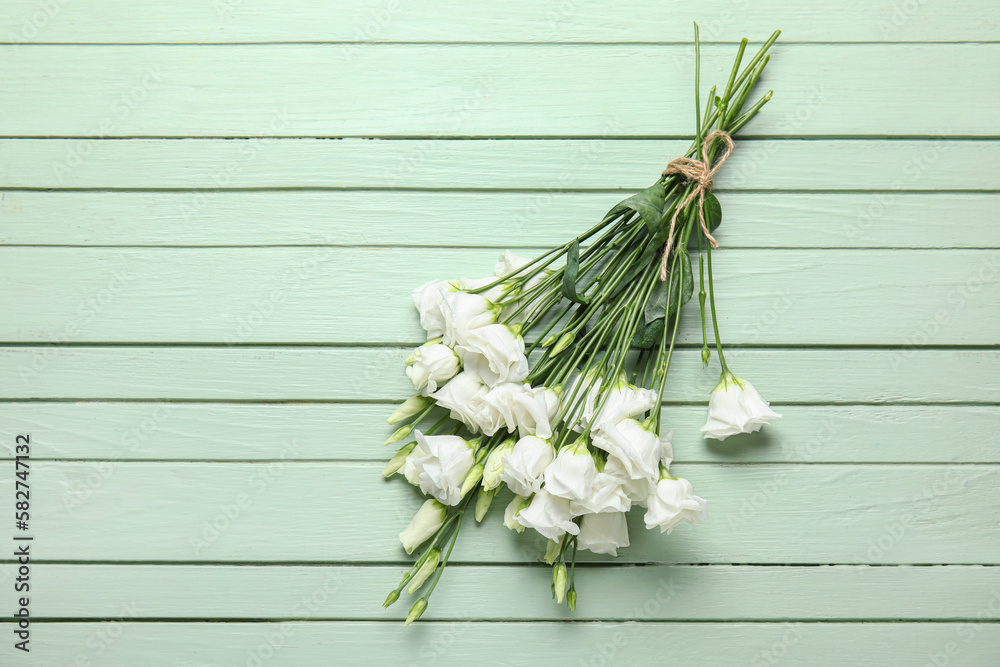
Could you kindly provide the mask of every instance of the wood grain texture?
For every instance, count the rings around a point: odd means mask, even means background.
[[[191,192],[0,191],[0,245],[143,246],[280,246],[490,247],[531,249],[551,247],[577,235],[587,222],[597,220],[625,196],[620,192],[443,192],[354,190],[350,191],[277,191],[247,192],[217,191],[195,198]],[[880,192],[840,193],[767,193],[742,190],[722,194],[725,224],[717,234],[727,248],[1000,248],[995,221],[1000,215],[1000,196],[990,193],[947,194],[943,193],[903,194]],[[939,221],[952,218],[960,210],[963,224],[950,226],[943,234]]]
[[[451,570],[424,618],[431,620],[630,620],[647,598],[661,601],[645,620],[715,621],[732,619],[762,621],[974,619],[994,592],[1000,610],[1000,568],[976,566],[871,568],[863,566],[800,567],[788,566],[649,566],[581,567],[575,577],[580,600],[575,613],[552,603],[547,584],[552,572],[543,562],[532,566],[458,566]],[[121,616],[123,599],[135,607],[137,619],[186,619],[197,618],[317,620],[342,618],[403,621],[410,605],[406,594],[388,611],[373,603],[395,587],[408,568],[393,566],[306,566],[61,565],[47,564],[38,567],[48,586],[35,597],[35,613],[41,618],[103,619]],[[324,593],[311,609],[301,604],[318,590]]]
[[[581,140],[423,140],[301,139],[187,140],[0,139],[0,177],[6,189],[143,189],[188,191],[177,213],[196,215],[217,192],[233,189],[333,189],[528,190],[543,193],[578,190],[622,190],[621,199],[654,182],[668,161],[688,148],[687,141],[619,140],[598,138]],[[875,191],[886,194],[936,190],[996,192],[1000,167],[1000,141],[899,140],[781,140],[741,141],[738,151],[715,180],[719,192],[738,190],[787,191]],[[850,163],[850,170],[830,167]]]
[[[414,391],[401,369],[410,349],[395,347],[268,347],[130,346],[84,347],[52,345],[48,346],[0,348],[0,376],[10,378],[0,399],[60,399],[280,401],[400,402]],[[776,403],[970,403],[995,404],[1000,402],[1000,351],[975,349],[754,348],[731,348],[726,357],[731,369],[750,380],[767,399]],[[664,401],[706,404],[708,395],[718,381],[717,368],[702,369],[699,349],[687,348],[675,351],[670,372],[674,374],[664,393]]]
[[[247,404],[230,403],[122,402],[36,402],[28,403],[0,403],[0,422],[12,432],[32,432],[35,459],[258,461],[386,461],[396,448],[379,446],[395,429],[385,424],[392,407],[381,403]],[[687,463],[1000,463],[1000,451],[994,446],[999,410],[994,406],[893,406],[839,405],[800,406],[771,403],[784,417],[764,431],[723,442],[703,440],[699,430],[707,415],[705,405],[667,406],[662,413],[663,423],[672,430],[675,460]],[[0,445],[0,457],[14,457],[12,440]],[[961,424],[961,437],[955,437],[956,424]]]
[[[369,42],[689,42],[692,16],[702,23],[702,40],[735,42],[744,35],[761,40],[778,26],[784,30],[782,42],[995,41],[998,36],[996,5],[988,3],[951,3],[944,0],[928,0],[912,5],[886,0],[840,5],[804,5],[793,0],[742,0],[736,3],[714,0],[701,1],[695,13],[689,6],[645,0],[617,2],[613,11],[597,0],[581,0],[541,6],[529,0],[512,0],[501,5],[481,4],[472,11],[456,11],[455,2],[435,0],[415,6],[390,0],[368,0],[346,3],[300,0],[291,4],[275,0],[224,0],[208,4],[194,0],[178,0],[136,12],[121,0],[92,0],[85,4],[62,2],[39,5],[31,0],[9,0],[0,21],[0,36],[13,44],[75,42],[87,43],[200,42],[222,43],[263,41],[344,42],[347,47]]]
[[[544,45],[359,45],[347,53],[335,45],[281,45],[245,46],[0,46],[0,135],[105,137],[128,136],[359,136],[690,136],[694,109],[691,86],[694,65],[689,44],[608,46]],[[978,69],[945,64],[975,62],[987,71],[1000,66],[1000,44],[884,45],[777,45],[755,98],[780,81],[780,90],[766,112],[745,127],[748,134],[789,136],[997,135],[1000,126],[991,111],[1000,105],[1000,90],[982,86]],[[701,81],[722,86],[732,65],[733,47],[705,46]],[[965,113],[955,114],[954,99],[964,99]]]
[[[1000,650],[1000,496],[998,304],[1000,91],[989,76],[1000,64],[1000,4],[979,0],[879,0],[812,4],[788,0],[676,3],[649,0],[482,3],[294,0],[186,0],[139,7],[116,0],[6,0],[0,15],[0,311],[0,498],[12,497],[13,435],[32,435],[33,627],[30,657],[13,649],[10,616],[0,617],[0,664],[48,667],[387,665],[799,667],[995,667]],[[698,327],[687,321],[662,411],[678,456],[673,468],[709,500],[711,519],[664,535],[647,532],[635,511],[622,558],[586,557],[577,574],[581,604],[574,615],[550,601],[543,538],[504,530],[501,497],[483,525],[469,525],[422,624],[403,629],[404,600],[386,612],[379,605],[409,562],[396,537],[421,501],[403,479],[381,480],[388,411],[412,391],[401,370],[408,346],[421,338],[405,291],[428,278],[489,273],[498,248],[531,250],[566,241],[625,195],[646,186],[687,144],[693,119],[691,18],[702,23],[704,88],[725,79],[737,39],[784,31],[759,92],[774,87],[774,100],[747,129],[717,182],[726,218],[716,268],[727,358],[785,417],[759,434],[715,443],[698,438],[715,369],[700,369]],[[13,556],[0,554],[0,592],[12,589]]]
[[[421,503],[420,493],[401,479],[382,480],[380,463],[298,463],[282,460],[265,463],[34,462],[32,475],[34,536],[45,548],[44,560],[214,562],[411,562],[397,538]],[[748,466],[691,463],[672,466],[672,473],[690,479],[697,493],[709,499],[712,518],[696,527],[682,526],[669,536],[644,529],[640,510],[629,514],[631,545],[614,562],[634,563],[905,564],[1000,564],[1000,533],[994,529],[1000,515],[1000,466],[988,464],[812,465],[781,464]],[[547,540],[531,530],[518,535],[502,526],[503,509],[512,496],[507,492],[496,501],[481,526],[470,522],[452,554],[455,562],[505,563],[538,562]],[[0,491],[13,495],[13,476],[4,476]],[[580,560],[610,563],[610,557],[581,554]]]
[[[474,278],[491,275],[498,255],[495,250],[405,250],[320,247],[288,249],[138,249],[0,248],[0,280],[9,287],[0,298],[0,309],[25,314],[0,324],[0,340],[7,342],[138,342],[263,343],[371,343],[424,342],[409,291],[437,277]],[[716,253],[717,302],[728,344],[801,345],[805,344],[906,345],[995,344],[1000,321],[1000,251],[798,250],[760,250]],[[700,313],[693,306],[683,311],[681,344],[701,344]],[[884,318],[885,302],[894,301],[893,318]]]
[[[555,662],[592,667],[613,664],[634,666],[658,664],[668,653],[671,660],[686,667],[756,667],[776,663],[814,667],[883,667],[888,664],[933,665],[928,656],[946,656],[950,648],[952,664],[992,667],[1000,640],[1000,626],[994,623],[796,623],[679,623],[642,621],[643,608],[637,607],[638,622],[520,622],[497,624],[473,622],[437,622],[404,629],[398,623],[346,622],[194,623],[83,622],[42,624],[32,657],[38,667],[63,667],[79,659],[102,665],[145,665],[150,667],[209,664],[294,667],[329,663],[347,654],[358,667],[374,667],[389,664],[457,667],[480,662],[490,653],[491,666],[510,667],[526,663],[551,664]],[[18,658],[9,642],[0,645],[0,654],[5,660]]]

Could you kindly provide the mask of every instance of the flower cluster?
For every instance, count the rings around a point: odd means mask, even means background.
[[[709,363],[702,234],[707,238],[708,294],[722,375],[710,398],[704,437],[722,439],[740,433],[751,433],[778,417],[750,384],[729,372],[719,337],[711,264],[712,236],[700,214],[696,185],[679,174],[667,174],[653,186],[617,205],[597,226],[568,243],[531,260],[504,252],[490,277],[473,279],[433,280],[411,291],[426,341],[406,359],[406,371],[415,392],[389,417],[389,424],[402,424],[385,444],[402,443],[382,473],[386,477],[399,474],[428,497],[399,538],[407,553],[423,550],[384,605],[395,603],[403,590],[424,592],[411,608],[407,625],[420,617],[447,564],[468,508],[482,522],[497,495],[507,494],[503,525],[515,531],[533,530],[548,540],[544,559],[553,566],[552,591],[555,600],[576,607],[575,566],[578,549],[614,556],[630,543],[627,513],[639,506],[645,528],[669,533],[681,523],[694,523],[707,518],[706,500],[696,495],[689,480],[672,475],[672,432],[661,429],[661,402],[679,327],[681,307],[693,295],[693,273],[687,247],[697,231],[704,362]],[[698,120],[698,137],[690,154],[712,164],[714,134],[735,132],[766,102],[770,94],[744,113],[744,103],[767,61],[764,57],[776,34],[739,74],[744,42],[726,90]],[[657,254],[667,240],[662,271]],[[717,227],[719,215],[709,210],[710,223]]]

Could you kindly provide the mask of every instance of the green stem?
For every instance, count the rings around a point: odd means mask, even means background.
[[[712,263],[712,252],[711,244],[707,244],[707,257],[708,271],[709,295],[716,347],[724,374],[729,372],[729,370],[724,357],[720,334],[719,333],[718,320],[716,312]]]

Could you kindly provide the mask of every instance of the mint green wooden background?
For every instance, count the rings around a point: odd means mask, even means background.
[[[33,442],[33,652],[19,654],[5,623],[0,658],[4,666],[592,665],[765,666],[1000,665],[1000,186],[1000,8],[990,0],[858,0],[822,5],[794,0],[452,3],[440,1],[186,0],[148,5],[111,0],[4,0],[0,18],[0,452],[0,543],[9,544],[13,435],[30,431]],[[618,560],[586,558],[575,615],[551,603],[537,539],[509,534],[496,512],[465,536],[422,624],[403,629],[404,602],[386,612],[378,605],[409,562],[395,538],[419,502],[405,483],[381,481],[385,414],[408,392],[401,362],[420,334],[406,290],[432,277],[485,274],[499,248],[540,248],[572,236],[629,191],[650,183],[692,133],[690,19],[703,23],[705,82],[721,81],[739,38],[785,30],[764,80],[777,95],[744,135],[717,184],[726,213],[717,262],[723,330],[735,365],[786,417],[760,435],[711,444],[696,438],[716,372],[699,368],[696,319],[689,317],[664,411],[676,434],[677,469],[710,501],[710,521],[665,537],[633,527],[633,543]],[[0,609],[14,609],[12,558],[0,548]]]

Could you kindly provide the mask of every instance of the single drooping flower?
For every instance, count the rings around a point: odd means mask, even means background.
[[[569,507],[570,500],[553,495],[543,488],[533,496],[529,504],[518,512],[515,516],[516,521],[527,528],[531,528],[550,539],[555,539],[566,533],[578,535],[580,528],[572,519]]]
[[[476,444],[454,435],[426,436],[417,429],[414,434],[419,447],[426,453],[412,461],[412,466],[416,474],[420,490],[447,505],[457,505],[462,498],[461,489],[466,478],[475,463],[475,454]]]
[[[422,395],[427,396],[437,391],[439,385],[450,379],[458,372],[461,365],[459,357],[453,349],[439,342],[429,342],[416,348],[407,363],[406,373],[415,389]]]
[[[467,331],[464,336],[464,342],[458,345],[456,349],[466,372],[479,381],[491,387],[510,382],[521,382],[526,378],[529,370],[523,338],[510,327],[503,324],[489,324]]]
[[[503,471],[500,478],[516,495],[527,497],[541,489],[543,472],[555,458],[555,451],[550,441],[534,436],[527,436],[517,441],[511,452],[502,459]]]
[[[433,499],[427,499],[419,509],[408,525],[399,535],[399,539],[408,554],[412,553],[414,549],[436,533],[442,526],[447,518],[448,512],[448,507]]]
[[[544,471],[544,489],[551,494],[570,500],[582,501],[590,497],[594,478],[597,473],[595,461],[588,448],[585,438],[579,438],[573,443],[560,449],[555,459]]]
[[[578,538],[578,548],[589,550],[595,553],[616,556],[618,547],[626,547],[630,545],[625,514],[621,512],[610,512],[606,513],[584,515],[580,523],[580,530]]]
[[[665,467],[654,492],[647,500],[648,509],[644,517],[647,529],[660,528],[661,532],[670,533],[674,527],[682,523],[695,523],[707,518],[707,502],[693,493],[693,488],[690,482],[683,478],[671,478]]]
[[[708,421],[702,429],[706,439],[711,438],[722,440],[734,434],[756,432],[763,426],[782,416],[770,409],[768,402],[763,400],[753,386],[748,382],[737,377],[728,371],[724,371],[721,380],[710,395]]]

